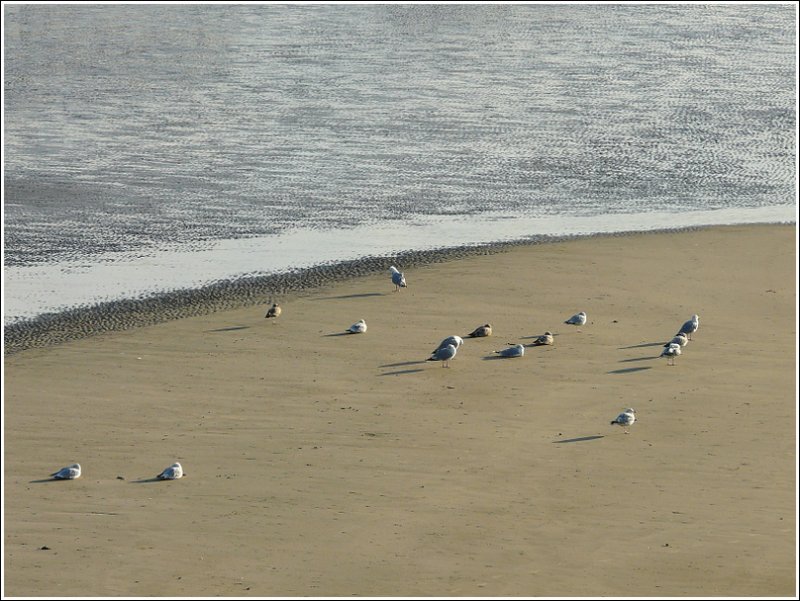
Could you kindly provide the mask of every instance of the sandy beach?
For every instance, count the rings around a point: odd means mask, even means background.
[[[267,305],[258,304],[7,354],[4,377],[4,594],[10,596],[796,596],[796,225],[761,225],[590,238],[513,248],[505,252],[404,269],[408,287],[395,293],[388,271],[279,297],[283,312],[278,319],[264,319]],[[493,336],[467,340],[448,367],[424,360],[445,336],[464,334],[491,322]],[[700,327],[673,366],[657,355],[692,313],[700,315]],[[46,481],[48,473],[78,461],[84,474],[75,481]],[[152,481],[156,473],[178,460],[188,475],[177,481]],[[608,423],[629,406],[638,416],[629,433]],[[524,343],[525,356],[513,359],[495,358],[507,343]],[[554,333],[554,346],[526,346],[547,329]],[[589,314],[585,327],[562,323],[579,310]],[[365,334],[343,335],[360,318],[369,325]]]

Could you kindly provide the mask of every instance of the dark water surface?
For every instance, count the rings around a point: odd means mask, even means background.
[[[147,256],[178,244],[185,251],[213,249],[218,241],[251,238],[265,241],[296,232],[360,232],[408,228],[405,246],[430,245],[428,238],[415,239],[414,224],[493,223],[482,235],[487,241],[507,237],[503,223],[534,219],[514,235],[538,235],[536,219],[568,225],[574,217],[606,223],[621,215],[653,215],[648,228],[662,222],[660,215],[719,210],[722,223],[739,210],[779,209],[791,217],[795,210],[796,16],[790,5],[4,5],[5,51],[4,226],[7,291],[20,281],[54,280],[48,266],[66,276],[79,265],[142,261],[139,272],[112,294],[132,294],[148,287]],[[332,259],[323,241],[309,241],[313,263]]]

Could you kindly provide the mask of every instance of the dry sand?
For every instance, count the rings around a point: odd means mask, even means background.
[[[5,359],[5,595],[15,596],[796,596],[796,226],[723,226],[699,231],[592,238],[529,247],[406,270],[408,287],[396,293],[387,272],[280,299],[284,313],[276,320],[264,320],[266,305],[220,312],[9,355]],[[495,335],[466,341],[448,370],[425,360],[441,339],[489,322]],[[657,357],[663,344],[695,312],[701,327],[673,368]],[[546,329],[556,334],[554,347],[528,348],[521,359],[491,359],[506,342],[529,343]],[[73,482],[35,482],[74,460],[83,464],[83,477]],[[177,459],[188,476],[175,482],[145,482]],[[610,422],[625,407],[636,408],[638,419],[627,435]],[[337,335],[362,317],[370,327],[364,335]],[[578,329],[562,321],[582,309],[590,321]]]

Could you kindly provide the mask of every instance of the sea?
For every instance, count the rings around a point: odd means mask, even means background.
[[[84,306],[206,286],[212,283],[404,252],[553,237],[747,223],[797,223],[797,8],[793,3],[717,4],[303,4],[3,4],[3,303],[4,325]]]

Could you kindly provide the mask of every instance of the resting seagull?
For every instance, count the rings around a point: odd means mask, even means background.
[[[627,435],[628,431],[627,429],[636,421],[635,410],[631,408],[627,408],[614,419],[610,422],[611,426],[617,424],[626,429],[624,431]]]
[[[158,479],[163,480],[173,480],[181,478],[184,476],[183,470],[181,465],[179,462],[175,462],[175,463],[163,470],[157,477]]]
[[[466,337],[486,337],[492,335],[492,328],[491,324],[487,324],[480,326],[467,335]]]
[[[524,356],[524,346],[521,344],[517,344],[505,349],[498,351],[494,351],[494,353],[498,354],[502,357],[511,358]]]
[[[403,273],[398,270],[395,266],[390,266],[389,270],[390,270],[392,282],[396,286],[395,291],[396,293],[399,289],[403,287],[408,287]]]
[[[442,361],[442,367],[449,367],[449,361],[455,357],[457,353],[457,348],[452,344],[448,344],[448,345],[435,351],[427,361]]]
[[[678,334],[686,334],[688,339],[691,340],[691,335],[697,331],[699,326],[699,316],[695,313],[691,318],[691,319],[685,322],[681,327]]]
[[[59,480],[76,479],[81,476],[81,468],[80,464],[76,463],[63,468],[51,474],[54,479]]]
[[[564,323],[572,325],[585,325],[587,320],[587,316],[585,312],[581,311],[568,319]]]
[[[553,345],[554,339],[552,333],[547,330],[544,335],[538,337],[532,344],[534,346],[549,345]]]
[[[464,342],[462,337],[453,335],[446,338],[441,342],[433,352],[434,353],[445,347],[449,345],[453,345],[458,349]]]
[[[266,313],[265,318],[276,318],[281,315],[282,310],[280,306],[279,307],[277,303],[273,303]]]
[[[669,346],[665,347],[660,356],[661,357],[668,357],[668,365],[674,365],[675,358],[681,355],[681,349],[680,344],[676,343],[670,343]]]
[[[367,325],[363,319],[362,319],[357,322],[348,328],[347,332],[356,334],[357,333],[363,333],[367,331]]]

